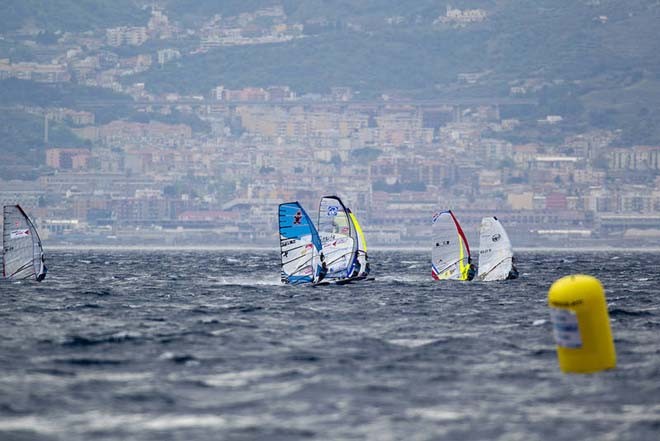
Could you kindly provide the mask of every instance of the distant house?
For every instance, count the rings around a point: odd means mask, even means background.
[[[91,156],[90,151],[86,149],[74,148],[54,148],[46,150],[46,165],[55,169],[62,170],[85,169]]]

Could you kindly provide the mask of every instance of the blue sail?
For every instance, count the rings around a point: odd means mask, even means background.
[[[279,222],[281,261],[282,268],[281,275],[281,282],[291,284],[309,283],[317,281],[321,268],[320,254],[321,248],[321,242],[317,231],[309,216],[298,202],[290,202],[279,205]]]

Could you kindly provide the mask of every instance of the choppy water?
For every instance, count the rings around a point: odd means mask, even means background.
[[[44,283],[0,283],[0,440],[555,440],[658,440],[660,434],[660,255],[615,253],[524,253],[520,255],[521,280],[490,283],[433,282],[430,277],[429,257],[424,254],[371,252],[374,282],[313,288],[279,285],[278,252],[94,252],[49,252],[50,273]],[[617,369],[590,375],[564,375],[558,369],[547,304],[547,290],[555,279],[574,272],[597,275],[605,285],[618,359]]]

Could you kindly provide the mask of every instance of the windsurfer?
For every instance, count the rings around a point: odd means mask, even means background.
[[[45,264],[45,257],[43,253],[41,253],[41,268],[40,272],[36,277],[36,281],[40,282],[45,279],[46,275],[46,274],[48,270]]]
[[[516,260],[515,257],[512,257],[512,265],[511,269],[508,274],[506,280],[511,280],[516,279],[519,277],[519,273],[515,265]]]
[[[320,254],[321,267],[319,271],[319,273],[317,283],[322,281],[325,277],[328,271],[327,265],[325,261],[325,258],[323,253]]]
[[[472,263],[471,258],[469,256],[468,260],[466,276],[466,280],[469,281],[473,280],[473,279],[477,273],[477,269],[476,265]]]
[[[354,264],[354,268],[352,274],[348,277],[353,278],[357,277],[360,275],[361,265],[359,259],[359,250],[355,252]]]

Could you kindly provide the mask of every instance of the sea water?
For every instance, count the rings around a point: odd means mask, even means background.
[[[93,251],[48,252],[49,274],[44,282],[0,283],[0,439],[4,441],[31,440],[323,440],[658,440],[660,427],[660,254],[617,252],[526,252],[518,255],[520,280],[501,282],[433,282],[428,252],[370,252],[373,281],[339,286],[281,286],[278,251]],[[588,375],[567,375],[559,372],[546,292],[555,279],[574,272],[597,276],[605,287],[618,361],[616,369]]]

